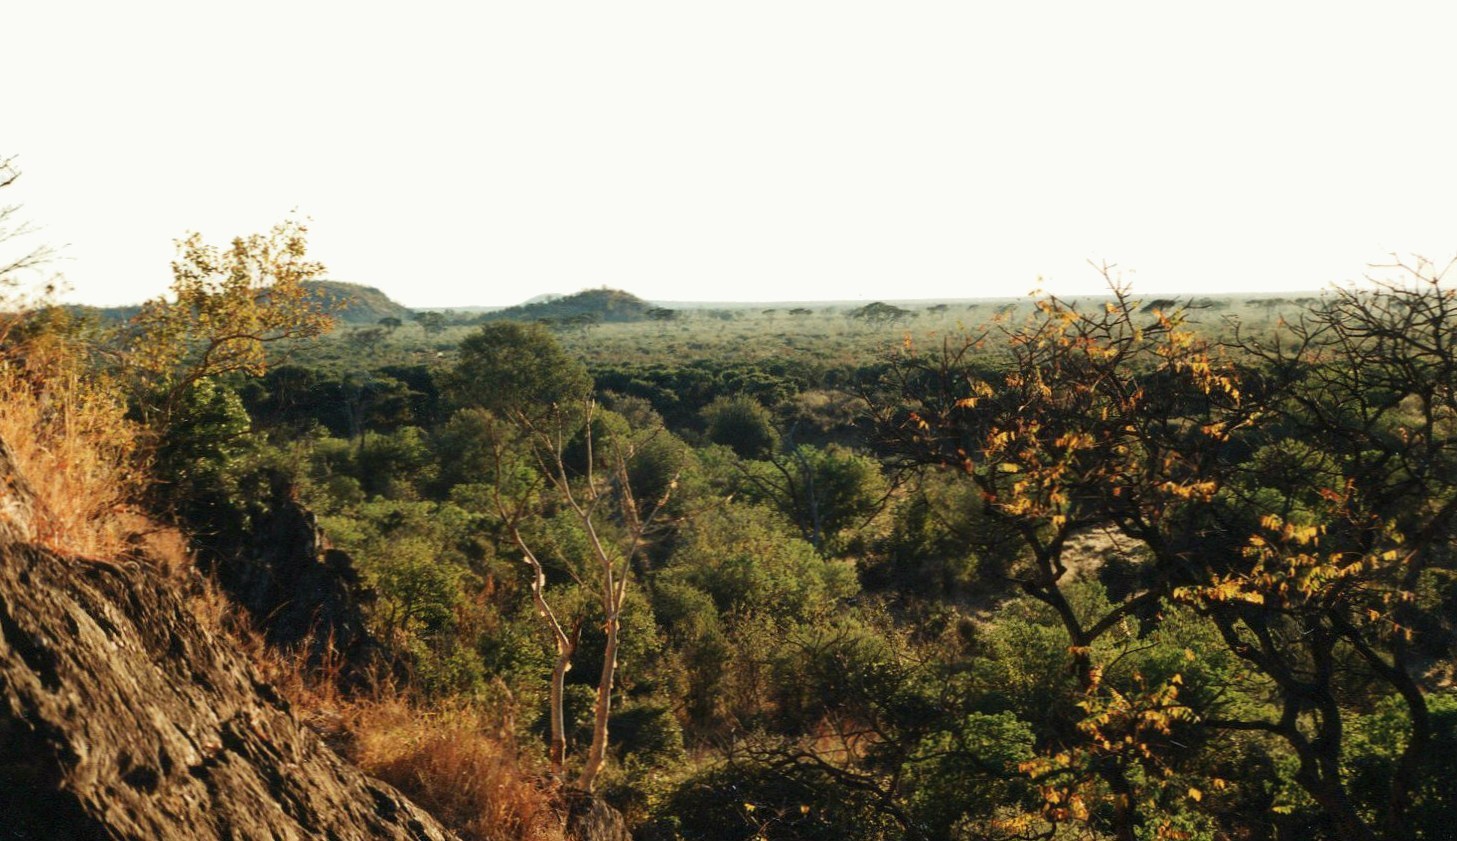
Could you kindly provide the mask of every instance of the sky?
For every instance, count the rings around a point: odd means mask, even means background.
[[[23,176],[0,196],[40,229],[32,239],[59,247],[70,299],[99,305],[136,302],[166,293],[175,240],[194,230],[215,243],[268,228],[293,213],[310,221],[310,253],[337,279],[372,285],[411,307],[497,305],[606,285],[652,300],[783,301],[955,298],[1100,291],[1105,262],[1138,292],[1264,292],[1318,288],[1359,277],[1394,254],[1449,260],[1457,251],[1457,147],[1451,110],[1457,6],[1449,3],[879,2],[801,0],[405,3],[247,0],[127,3],[9,0],[0,11],[0,157],[13,156]]]

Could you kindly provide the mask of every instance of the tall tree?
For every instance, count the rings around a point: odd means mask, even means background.
[[[590,792],[605,762],[624,606],[636,563],[677,481],[669,479],[657,499],[639,500],[634,492],[630,469],[644,435],[633,433],[619,417],[607,424],[591,398],[591,380],[582,364],[568,356],[542,326],[501,322],[489,324],[463,342],[452,382],[459,401],[492,413],[486,427],[493,458],[492,499],[501,523],[530,571],[530,589],[536,611],[551,633],[556,655],[549,691],[550,759],[554,774],[565,775],[567,746],[564,706],[565,680],[580,642],[583,619],[566,616],[550,597],[543,546],[528,527],[554,507],[566,511],[583,538],[569,545],[577,556],[560,559],[562,569],[593,595],[601,614],[604,646],[595,699],[591,742],[575,785]]]
[[[1190,505],[1207,499],[1218,488],[1207,475],[1208,453],[1221,436],[1215,417],[1237,410],[1238,388],[1212,366],[1206,348],[1172,316],[1140,318],[1126,290],[1115,288],[1113,301],[1086,312],[1053,297],[1040,302],[1033,318],[1021,325],[1005,325],[923,357],[910,347],[893,372],[901,403],[881,405],[881,425],[905,459],[959,469],[979,488],[986,514],[1020,539],[1023,558],[1009,572],[1008,583],[1052,608],[1063,623],[1071,663],[1090,711],[1123,703],[1104,682],[1095,644],[1126,620],[1166,599],[1183,565],[1170,564],[1150,576],[1146,588],[1095,616],[1080,615],[1069,595],[1068,539],[1081,530],[1107,524],[1138,540],[1160,543],[1187,518]],[[1143,819],[1144,797],[1134,781],[1161,770],[1159,759],[1131,747],[1148,743],[1143,731],[1166,726],[1177,705],[1159,687],[1104,720],[1075,763],[1039,770],[1050,793],[1048,815],[1055,820],[1089,816],[1075,807],[1085,797],[1083,780],[1100,780],[1113,806],[1108,828],[1120,839],[1133,839]],[[1000,375],[981,370],[973,362],[997,338],[1009,359]],[[1103,752],[1088,746],[1111,745]]]
[[[1265,452],[1306,453],[1303,464],[1281,463],[1278,474],[1239,482],[1245,503],[1255,502],[1253,488],[1265,493],[1239,567],[1186,594],[1206,604],[1231,601],[1235,609],[1210,611],[1232,650],[1276,681],[1282,698],[1279,719],[1243,723],[1275,733],[1293,747],[1299,760],[1298,780],[1331,815],[1342,838],[1415,838],[1410,813],[1433,737],[1423,673],[1430,657],[1452,657],[1452,618],[1432,596],[1432,575],[1451,575],[1457,524],[1457,400],[1452,385],[1457,374],[1457,294],[1444,283],[1447,270],[1423,261],[1389,267],[1395,272],[1364,287],[1336,287],[1274,335],[1244,335],[1241,347],[1258,365],[1270,396],[1263,405]],[[1344,757],[1353,709],[1368,702],[1365,681],[1400,698],[1406,713],[1404,745],[1388,779],[1382,803],[1353,803]]]

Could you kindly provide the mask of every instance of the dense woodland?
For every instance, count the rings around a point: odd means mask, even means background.
[[[344,682],[323,639],[290,655],[306,713],[391,709],[395,715],[344,714],[342,748],[474,837],[529,837],[525,801],[571,786],[599,792],[643,839],[1444,839],[1457,821],[1457,692],[1452,687],[1457,596],[1453,541],[1457,502],[1457,297],[1425,262],[1383,270],[1377,282],[1301,299],[1144,300],[1112,278],[1103,298],[667,310],[606,289],[502,313],[360,314],[333,324],[330,297],[308,287],[324,270],[306,255],[303,228],[289,225],[224,247],[183,240],[172,293],[118,322],[41,305],[5,322],[5,393],[58,394],[115,411],[86,434],[115,437],[117,494],[182,529],[203,568],[238,544],[283,494],[304,504],[368,586],[372,668]],[[461,798],[488,765],[493,789]],[[458,759],[479,746],[485,765]]]

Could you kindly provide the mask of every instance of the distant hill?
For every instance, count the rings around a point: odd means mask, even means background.
[[[112,326],[129,320],[137,315],[141,310],[141,305],[133,305],[110,307],[100,307],[85,305],[64,305],[62,308],[76,318],[94,321],[104,326]]]
[[[377,288],[338,281],[312,281],[304,284],[315,300],[328,304],[331,313],[340,321],[347,324],[377,324],[381,318],[394,317],[406,322],[411,321],[412,311],[391,299]],[[140,312],[141,305],[102,307],[83,305],[68,305],[64,309],[79,317],[95,319],[103,324],[115,324],[129,320]]]
[[[648,311],[655,309],[655,305],[624,291],[604,288],[586,290],[570,295],[535,301],[484,314],[480,321],[494,321],[498,320],[571,322],[587,320],[605,322],[631,322],[648,320]]]
[[[309,288],[312,297],[329,305],[331,313],[340,321],[347,324],[377,324],[382,318],[393,317],[407,323],[413,314],[410,309],[394,301],[377,288],[339,281],[311,281],[303,285]]]

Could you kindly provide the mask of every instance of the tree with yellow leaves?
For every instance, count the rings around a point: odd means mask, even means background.
[[[1089,743],[1107,743],[1106,751],[1075,753],[1082,766],[1028,764],[1056,794],[1047,813],[1056,820],[1087,817],[1079,787],[1095,779],[1114,805],[1107,826],[1120,839],[1133,839],[1142,820],[1135,781],[1159,770],[1157,757],[1122,748],[1151,718],[1176,709],[1177,686],[1149,687],[1149,701],[1124,697],[1103,684],[1095,644],[1130,620],[1152,612],[1189,571],[1178,561],[1160,565],[1136,593],[1095,616],[1080,615],[1066,591],[1072,580],[1067,551],[1072,536],[1095,527],[1110,528],[1136,541],[1172,551],[1168,535],[1188,532],[1192,511],[1218,491],[1220,479],[1209,467],[1231,428],[1247,422],[1236,381],[1186,325],[1180,312],[1143,314],[1126,289],[1115,285],[1111,300],[1085,309],[1053,297],[1040,300],[1032,317],[1022,324],[994,324],[988,331],[926,356],[909,347],[893,370],[902,401],[881,406],[880,424],[906,459],[959,470],[978,487],[986,513],[1022,545],[1022,560],[1012,568],[1007,582],[1056,611],[1066,633],[1069,662],[1083,690]],[[1001,371],[979,370],[977,363],[993,344],[1007,355]],[[1142,705],[1147,714],[1096,719],[1094,711]]]
[[[1088,308],[1048,297],[1025,324],[995,324],[984,333],[926,356],[909,349],[892,371],[900,399],[881,403],[880,424],[906,461],[958,470],[977,486],[986,515],[1021,542],[1021,560],[1012,566],[1007,582],[1053,609],[1065,629],[1069,664],[1082,689],[1078,738],[1023,766],[1048,794],[1049,821],[1085,820],[1123,840],[1147,830],[1156,793],[1171,776],[1172,730],[1254,734],[1284,743],[1298,762],[1293,779],[1316,805],[1330,836],[1341,840],[1418,838],[1407,815],[1424,790],[1422,770],[1431,731],[1418,650],[1439,657],[1452,622],[1427,595],[1434,574],[1451,574],[1457,509],[1456,301],[1432,267],[1419,263],[1399,282],[1333,291],[1296,324],[1217,350],[1189,328],[1184,311],[1143,310],[1116,284],[1111,298]],[[1252,677],[1247,683],[1264,702],[1238,710],[1190,707],[1177,677],[1138,689],[1110,687],[1102,678],[1111,649],[1099,641],[1133,620],[1147,630],[1180,606],[1198,611]],[[1067,591],[1075,576],[1066,549],[1074,535],[1104,528],[1139,552],[1134,585],[1126,595],[1093,615],[1077,610]],[[1382,697],[1399,698],[1406,713],[1400,748],[1381,795],[1361,802],[1351,790],[1344,737],[1363,707]],[[999,369],[985,364],[989,347],[1002,353]]]
[[[307,226],[290,218],[265,233],[235,238],[226,249],[207,244],[199,233],[192,233],[177,242],[178,254],[172,264],[173,280],[170,296],[148,301],[133,321],[128,350],[131,362],[142,374],[156,401],[150,405],[152,420],[164,423],[173,414],[184,394],[200,380],[232,372],[260,375],[267,370],[269,345],[314,337],[328,331],[333,323],[323,304],[309,292],[306,283],[323,277],[325,266],[307,256]]]

